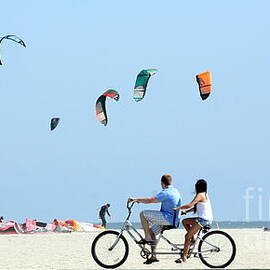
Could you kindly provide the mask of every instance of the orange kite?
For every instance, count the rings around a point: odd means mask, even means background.
[[[211,73],[207,71],[208,72],[199,73],[201,74],[196,75],[196,80],[199,86],[200,95],[202,99],[203,100],[207,99],[211,92],[212,88],[212,84]]]

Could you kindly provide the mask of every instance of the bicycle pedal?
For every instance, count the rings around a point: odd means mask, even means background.
[[[183,252],[183,249],[175,248],[171,248],[171,251],[176,251]]]

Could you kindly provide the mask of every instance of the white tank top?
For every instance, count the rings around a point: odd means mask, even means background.
[[[197,208],[196,212],[199,218],[203,218],[203,219],[211,221],[213,220],[213,216],[211,204],[209,198],[208,199],[206,202],[198,202],[196,208],[197,206]]]

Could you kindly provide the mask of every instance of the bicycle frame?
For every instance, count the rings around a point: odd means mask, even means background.
[[[137,238],[141,240],[145,239],[142,236],[136,229],[129,220],[129,219],[131,215],[131,210],[135,202],[129,203],[130,202],[127,203],[128,215],[122,226],[119,234],[117,238],[110,248],[109,249],[109,250],[113,250],[113,249],[117,244],[121,236],[126,231],[137,245],[142,249],[142,251],[149,250],[147,249],[145,248],[145,244],[139,244]],[[204,229],[202,228],[198,233],[193,246],[190,250],[189,254],[194,256],[192,257],[197,257],[198,255],[199,254],[216,251],[219,251],[219,248],[206,241],[202,239],[202,234],[204,233]],[[166,252],[159,252],[161,251],[155,252],[151,252],[149,251],[149,255],[181,255],[183,251],[184,244],[180,244],[172,243],[169,239],[164,236],[162,231],[159,236],[156,242],[155,246],[157,247],[161,239],[162,239],[168,243],[173,249],[176,249],[176,251]],[[206,250],[200,252],[198,251],[194,251],[196,246],[199,241],[203,241],[213,247],[212,249]]]

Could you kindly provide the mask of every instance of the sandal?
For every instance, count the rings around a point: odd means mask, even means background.
[[[152,264],[154,262],[158,262],[160,261],[156,258],[149,258],[143,263],[146,264]]]
[[[182,263],[182,262],[181,258],[179,258],[175,260],[175,263]]]
[[[143,244],[156,245],[157,244],[157,240],[150,240],[142,239],[138,241],[137,240],[137,244],[140,244],[145,245]]]

